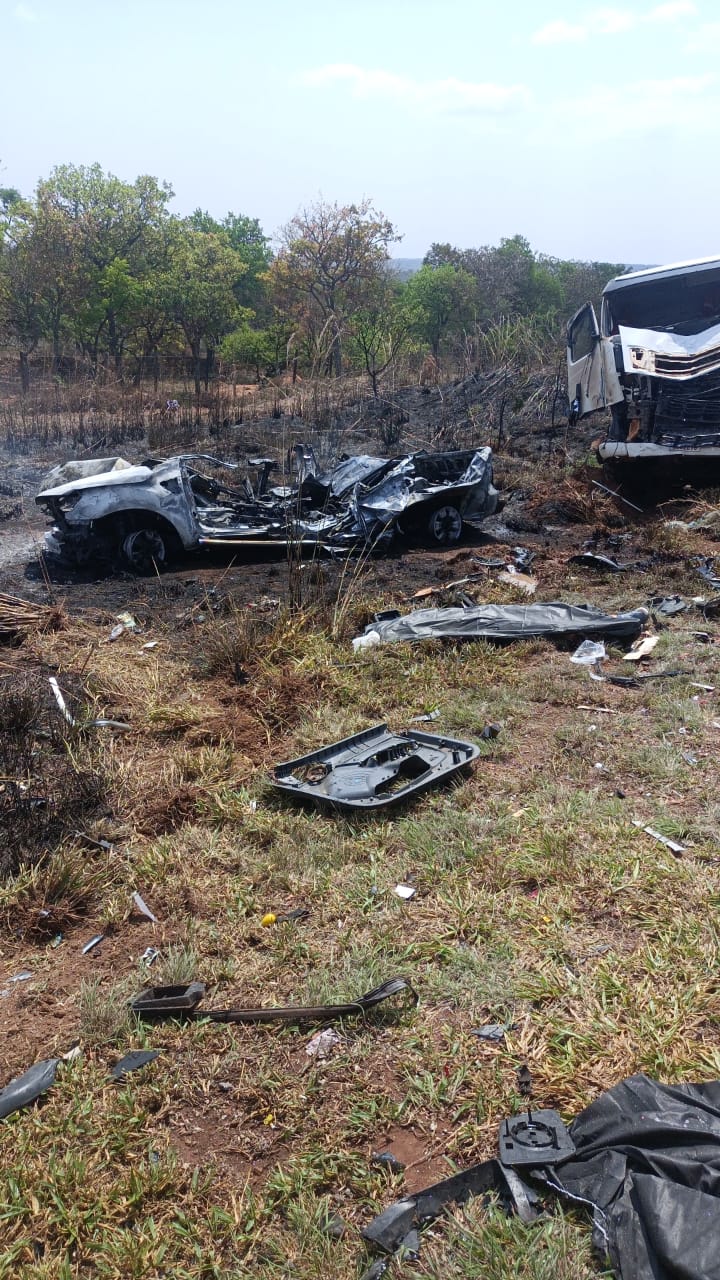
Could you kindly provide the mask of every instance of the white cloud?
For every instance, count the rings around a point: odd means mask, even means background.
[[[612,35],[624,33],[632,29],[641,19],[631,12],[610,8],[600,8],[589,15],[590,34]]]
[[[690,0],[670,0],[670,2],[658,5],[648,16],[651,21],[672,22],[684,17],[691,17],[697,15],[697,5]]]
[[[720,22],[714,22],[701,25],[688,40],[685,46],[685,52],[696,54],[716,54],[720,52]]]
[[[558,128],[564,127],[567,141],[568,120],[580,139],[586,137],[588,129],[601,119],[603,139],[624,138],[626,142],[639,141],[661,129],[666,139],[676,129],[694,136],[715,132],[718,109],[717,77],[711,73],[698,76],[636,81],[614,89],[606,85],[597,86],[578,99],[553,103],[550,113]]]
[[[36,23],[38,20],[38,15],[32,8],[21,1],[15,7],[13,12],[16,19],[22,22],[29,23]]]
[[[353,96],[358,99],[385,97],[412,108],[438,112],[497,115],[528,105],[530,98],[529,91],[525,86],[463,81],[453,78],[422,81],[379,69],[367,69],[353,64],[337,63],[309,70],[299,75],[300,83],[308,87],[322,87],[333,84],[343,84],[349,87]]]
[[[587,36],[587,27],[577,24],[571,24],[563,20],[558,20],[548,24],[534,33],[532,40],[534,44],[549,44],[572,43],[584,40]]]
[[[550,22],[533,34],[531,42],[542,45],[580,42],[598,35],[616,35],[626,33],[643,26],[676,23],[682,19],[694,16],[698,12],[694,0],[667,0],[642,14],[635,10],[604,7],[590,11],[582,22],[571,23],[561,20]]]

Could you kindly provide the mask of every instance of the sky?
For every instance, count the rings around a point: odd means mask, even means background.
[[[241,0],[0,0],[0,183],[30,195],[57,163],[92,164],[130,181],[143,172],[168,181],[176,194],[170,208],[181,216],[200,206],[219,218],[230,210],[256,218],[271,238],[298,212],[320,198],[345,204],[369,198],[403,235],[392,255],[420,258],[436,240],[465,248],[498,243],[503,236],[524,235],[538,253],[627,264],[670,262],[719,253],[720,7],[715,0],[640,0],[610,6],[563,0]]]

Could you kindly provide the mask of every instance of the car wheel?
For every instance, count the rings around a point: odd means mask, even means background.
[[[463,523],[461,514],[455,506],[447,505],[433,511],[428,524],[428,531],[433,541],[445,546],[456,543],[460,539]]]
[[[128,566],[137,573],[147,573],[164,566],[166,559],[166,546],[163,537],[156,529],[140,529],[129,533],[122,541],[122,556]]]

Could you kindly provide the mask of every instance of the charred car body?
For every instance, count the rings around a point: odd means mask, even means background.
[[[242,465],[200,454],[186,454],[133,467],[120,458],[66,463],[51,473],[36,500],[55,525],[45,539],[45,553],[79,565],[98,559],[143,571],[171,560],[175,554],[215,546],[313,545],[333,550],[386,541],[398,533],[448,546],[460,538],[464,522],[481,520],[497,510],[498,494],[494,487],[491,449],[416,454],[390,459],[364,455],[345,458],[327,472],[320,471],[312,450],[300,445],[288,457],[291,483],[273,487],[270,478],[277,465],[272,459],[250,459]]]
[[[598,409],[611,409],[611,422],[606,440],[599,445],[599,458],[609,462],[634,459],[720,458],[720,258],[714,258],[632,272],[612,279],[604,288],[599,324],[593,306],[587,302],[568,324],[567,343],[568,382],[572,421]]]

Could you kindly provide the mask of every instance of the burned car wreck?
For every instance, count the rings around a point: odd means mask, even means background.
[[[363,455],[344,458],[328,471],[320,471],[312,449],[298,445],[289,455],[280,486],[271,484],[272,473],[281,467],[271,459],[259,458],[236,464],[201,454],[186,454],[133,466],[118,458],[66,463],[49,475],[36,501],[54,523],[45,540],[45,554],[79,565],[96,560],[122,564],[140,573],[164,564],[183,551],[222,546],[308,545],[336,550],[383,543],[398,535],[449,546],[460,538],[464,523],[483,520],[497,510],[498,494],[494,486],[491,448],[437,453],[420,452],[393,459]]]
[[[720,459],[720,257],[637,271],[613,278],[604,288],[599,323],[594,308],[587,302],[569,322],[567,334],[568,389],[572,421],[598,410],[610,409],[611,420],[606,440],[599,445],[598,456],[605,462],[658,459]]]

